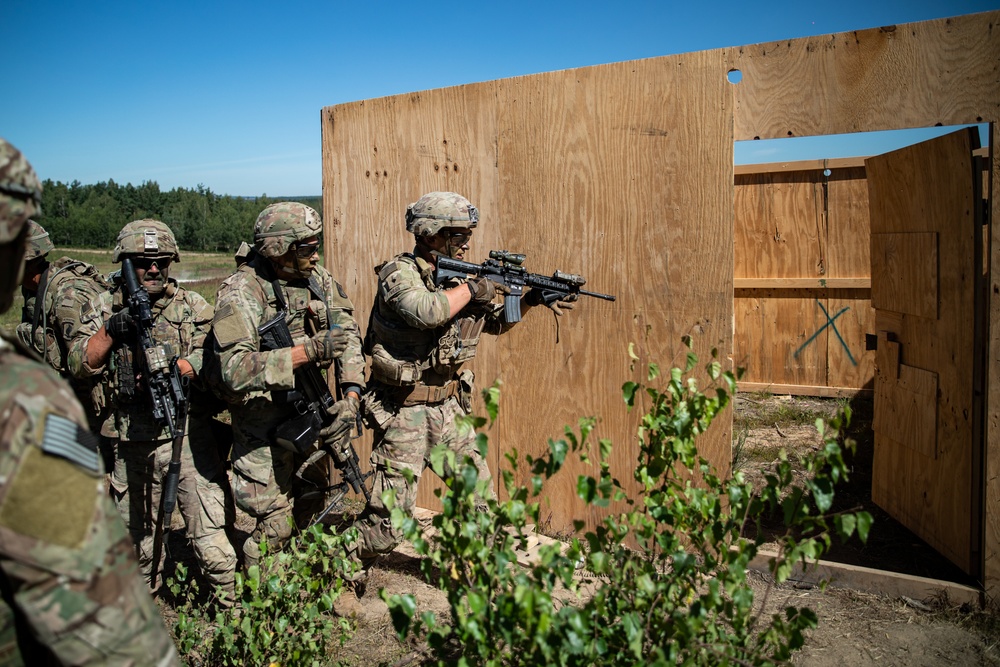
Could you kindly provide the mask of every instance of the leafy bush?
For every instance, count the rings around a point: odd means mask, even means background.
[[[333,603],[344,590],[343,576],[351,574],[357,566],[345,556],[345,543],[356,538],[356,531],[350,530],[342,535],[327,533],[319,524],[292,538],[285,550],[270,552],[265,539],[261,543],[260,564],[247,569],[247,575],[237,572],[235,590],[236,604],[229,608],[218,606],[213,610],[196,602],[197,586],[188,580],[187,570],[179,564],[176,578],[168,582],[170,592],[184,602],[178,607],[174,633],[179,652],[191,665],[233,666],[279,664],[285,667],[331,665],[328,654],[336,642],[343,645],[351,636],[352,627],[349,621],[337,618],[332,614]]]
[[[872,518],[864,512],[829,515],[834,484],[848,475],[838,438],[850,410],[822,425],[824,448],[804,462],[809,476],[803,485],[793,483],[790,464],[784,455],[759,491],[746,482],[740,472],[723,481],[697,453],[695,440],[727,406],[735,389],[735,374],[724,371],[714,358],[704,369],[710,382],[704,393],[690,375],[698,360],[688,351],[686,366],[662,377],[656,364],[647,366],[647,386],[628,381],[622,393],[629,410],[641,404],[645,411],[638,431],[639,455],[632,475],[642,490],[641,498],[630,498],[609,468],[610,441],[599,441],[599,474],[577,478],[577,496],[593,507],[625,507],[567,545],[542,546],[536,564],[520,568],[514,548],[526,546],[525,526],[539,521],[539,498],[546,481],[559,472],[570,452],[590,464],[588,438],[596,421],[582,418],[576,432],[567,427],[564,438],[549,441],[545,457],[524,459],[531,473],[529,487],[514,484],[519,463],[516,451],[507,456],[511,469],[501,473],[509,501],[486,501],[490,511],[481,511],[485,488],[468,460],[447,482],[441,513],[432,520],[437,535],[426,537],[419,523],[396,507],[392,516],[421,557],[426,580],[446,593],[450,609],[449,619],[419,609],[414,596],[383,594],[399,638],[416,640],[424,662],[465,665],[670,665],[771,664],[787,660],[804,642],[803,632],[818,623],[812,609],[791,607],[766,619],[747,579],[747,567],[764,538],[753,541],[740,537],[744,526],[776,512],[786,527],[779,556],[770,566],[776,582],[785,581],[797,560],[820,557],[835,534],[844,539],[857,532],[864,541]],[[454,464],[447,451],[437,449],[430,463],[439,475]],[[497,387],[483,392],[492,419],[497,415]],[[477,443],[485,454],[488,439],[480,432]],[[576,534],[583,532],[584,522],[576,522]]]

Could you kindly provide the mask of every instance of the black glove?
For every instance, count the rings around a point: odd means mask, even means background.
[[[117,342],[122,342],[127,341],[134,337],[135,329],[135,323],[128,308],[123,308],[106,321],[105,328],[110,337]]]
[[[321,331],[303,344],[308,359],[312,362],[331,361],[339,357],[347,347],[348,339],[347,334],[339,326],[332,329]]]
[[[509,293],[509,289],[504,286],[484,277],[475,277],[469,279],[466,283],[472,296],[471,303],[479,305],[488,305],[492,303],[498,292],[505,293]]]

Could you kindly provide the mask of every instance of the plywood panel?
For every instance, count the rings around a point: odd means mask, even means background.
[[[737,362],[747,364],[748,372],[743,379],[743,385],[756,384],[800,387],[797,391],[806,395],[826,388],[870,387],[875,357],[864,350],[864,334],[870,331],[873,314],[869,302],[870,273],[867,192],[863,169],[855,163],[827,170],[826,160],[795,164],[800,168],[771,172],[775,165],[756,165],[755,170],[744,166],[736,179],[735,238],[735,341]],[[810,341],[811,336],[825,326],[820,335]]]
[[[712,347],[732,350],[732,136],[728,122],[731,92],[718,53],[603,66],[500,81],[498,155],[504,247],[526,253],[530,270],[550,272],[555,268],[585,274],[595,290],[617,294],[617,303],[588,300],[560,322],[558,345],[554,320],[548,312],[533,313],[500,343],[506,407],[521,418],[500,423],[501,441],[533,455],[544,453],[548,437],[558,437],[583,414],[601,417],[596,436],[612,438],[616,446],[611,463],[628,486],[635,463],[634,435],[639,414],[623,412],[620,386],[631,377],[626,349],[634,341],[643,360],[666,366],[682,362],[680,336],[691,333],[703,358]],[[599,517],[582,511],[575,499],[576,474],[595,471],[573,464],[555,481],[542,512],[553,530],[567,529],[576,518],[593,526]],[[728,412],[700,442],[700,451],[722,470],[729,470],[731,418]],[[670,99],[685,99],[683,106],[663,103]]]
[[[900,345],[881,336],[877,356],[879,369],[875,380],[877,385],[873,428],[879,438],[888,437],[900,443],[905,449],[914,451],[928,459],[937,458],[936,437],[937,395],[937,373],[899,364]],[[889,456],[894,460],[901,463],[901,458]]]
[[[1000,599],[1000,509],[1000,461],[1000,224],[992,223],[988,230],[990,255],[987,262],[988,302],[987,318],[989,323],[987,347],[987,403],[985,424],[986,440],[983,480],[985,485],[984,500],[984,583],[989,596],[995,601]],[[1000,143],[1000,123],[994,122],[990,127],[991,152],[992,156],[989,190],[992,196],[991,213],[994,222],[1000,220],[1000,170],[997,164],[997,147]]]
[[[736,178],[735,199],[735,276],[742,278],[785,278],[824,277],[826,273],[826,226],[822,188],[815,178],[816,172],[746,174]]]
[[[872,303],[875,308],[932,319],[938,318],[939,289],[938,284],[938,236],[935,232],[922,233],[905,233],[873,234],[871,240],[873,261],[872,282]]]
[[[997,83],[995,71],[1000,53],[1000,40],[996,40],[997,11],[975,15],[730,48],[730,66],[743,72],[742,81],[736,88],[735,140],[783,138],[993,121],[997,120]]]
[[[827,343],[829,332],[825,329],[820,304],[825,307],[825,296],[822,290],[738,290],[735,301],[735,320],[739,323],[734,358],[737,365],[746,369],[741,381],[810,386],[827,385]]]
[[[831,173],[826,182],[827,194],[828,239],[827,248],[827,278],[832,280],[859,277],[870,277],[871,266],[870,257],[870,233],[867,182],[864,167],[845,169],[831,169]]]
[[[875,312],[871,305],[869,290],[830,290],[827,295],[828,312],[832,318],[836,318],[831,325],[827,349],[827,384],[831,386],[865,388],[871,389],[875,365],[875,352],[866,349],[865,334],[876,332],[875,321]]]

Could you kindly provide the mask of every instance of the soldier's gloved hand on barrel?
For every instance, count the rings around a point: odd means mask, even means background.
[[[560,316],[575,307],[575,302],[578,298],[578,294],[570,294],[562,295],[553,291],[546,291],[542,289],[532,289],[525,294],[524,299],[525,303],[530,306],[544,305],[549,308],[558,316]]]

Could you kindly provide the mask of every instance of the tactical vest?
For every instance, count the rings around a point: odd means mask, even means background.
[[[412,327],[387,305],[383,286],[390,275],[401,268],[401,264],[409,264],[420,272],[420,268],[413,254],[406,253],[385,264],[375,267],[379,285],[369,320],[369,325],[365,340],[365,351],[372,356],[371,379],[388,385],[404,387],[414,386],[418,384],[440,385],[454,378],[464,363],[474,358],[485,323],[483,317],[459,316],[438,328],[423,330]],[[427,271],[421,271],[423,282],[430,291],[439,291]]]
[[[260,323],[267,322],[278,314],[281,310],[285,310],[285,320],[294,343],[300,344],[321,330],[329,328],[332,318],[331,311],[338,310],[353,311],[353,306],[341,286],[330,276],[333,289],[327,290],[315,272],[300,286],[291,287],[276,280],[264,257],[253,253],[248,260],[238,264],[237,270],[253,277],[244,283],[254,289],[253,299],[265,306]],[[213,341],[206,343],[202,373],[208,386],[218,398],[231,405],[244,405],[253,395],[262,395],[258,392],[242,394],[231,391],[222,380],[221,365]],[[286,400],[288,392],[263,392],[270,395],[271,401],[280,402]],[[276,289],[283,289],[281,301],[277,298]]]

